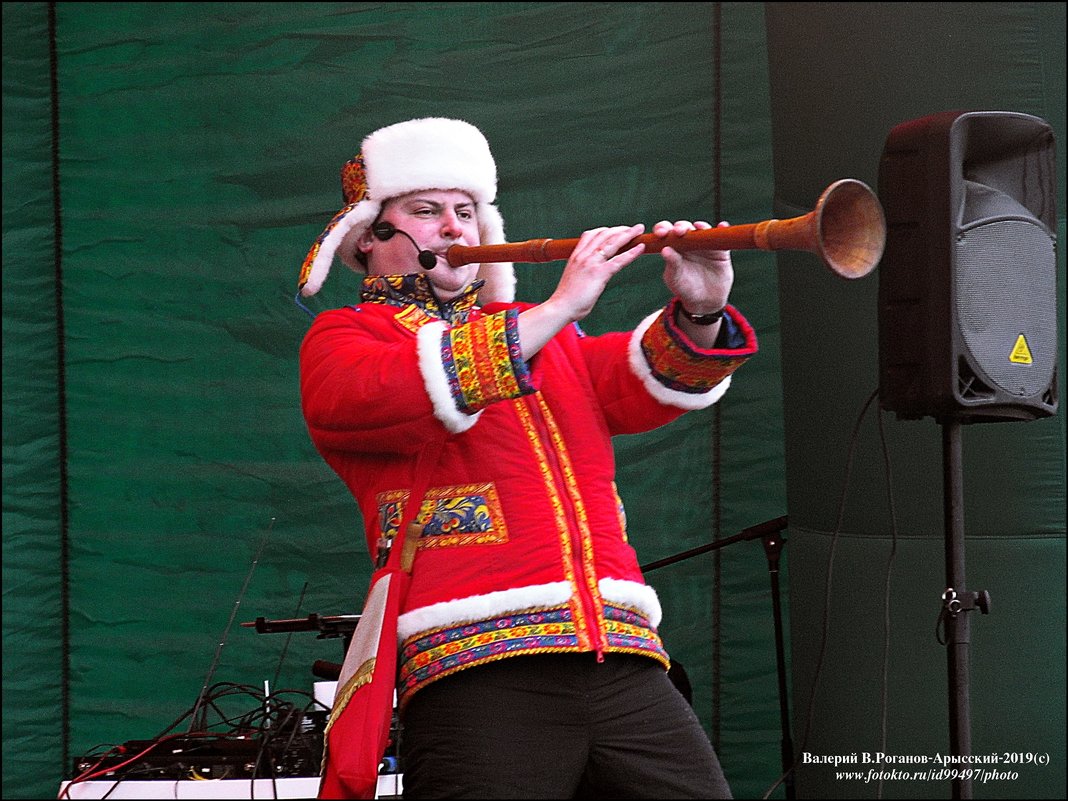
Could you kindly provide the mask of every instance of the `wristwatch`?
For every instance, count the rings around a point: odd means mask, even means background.
[[[678,309],[680,314],[694,324],[703,326],[707,325],[711,325],[722,319],[724,313],[724,309],[715,312],[704,314],[693,314],[689,312],[679,302]]]

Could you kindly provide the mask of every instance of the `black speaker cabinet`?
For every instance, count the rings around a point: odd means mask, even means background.
[[[887,245],[878,271],[880,406],[902,418],[953,418],[962,422],[990,422],[1037,419],[1057,412],[1057,304],[1056,283],[1055,144],[1051,126],[1042,119],[1022,113],[987,111],[938,113],[897,125],[888,135],[879,165],[878,192],[887,217]]]

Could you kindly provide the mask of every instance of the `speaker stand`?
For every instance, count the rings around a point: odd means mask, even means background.
[[[943,593],[941,617],[945,625],[949,687],[949,727],[952,756],[971,756],[970,703],[970,668],[969,664],[970,624],[969,612],[978,609],[985,615],[989,612],[990,599],[987,591],[972,593],[965,589],[965,546],[963,504],[961,425],[959,418],[941,420],[943,452],[943,491],[946,589]],[[972,799],[972,782],[970,778],[955,778],[952,782],[952,799]],[[971,771],[959,771],[967,776]]]

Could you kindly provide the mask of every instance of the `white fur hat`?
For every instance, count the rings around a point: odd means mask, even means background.
[[[479,129],[464,121],[442,118],[424,118],[406,121],[379,129],[362,140],[361,153],[345,164],[341,170],[342,188],[346,204],[334,217],[313,245],[302,266],[299,283],[300,291],[304,296],[314,295],[324,283],[336,253],[347,266],[359,272],[366,268],[356,259],[357,240],[377,218],[386,200],[415,191],[431,189],[454,189],[467,192],[474,199],[482,244],[497,244],[505,242],[502,217],[493,202],[497,192],[497,171],[487,141]],[[480,265],[477,277],[486,281],[479,293],[479,303],[514,301],[515,279],[512,263],[485,263]]]

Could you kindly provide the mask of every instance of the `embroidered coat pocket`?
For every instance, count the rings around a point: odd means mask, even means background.
[[[419,549],[505,543],[509,539],[497,491],[491,482],[430,488],[427,494],[416,521],[424,526],[418,545]],[[379,529],[391,542],[402,517],[404,506],[410,494],[409,490],[393,490],[379,493],[376,497],[379,514]]]

